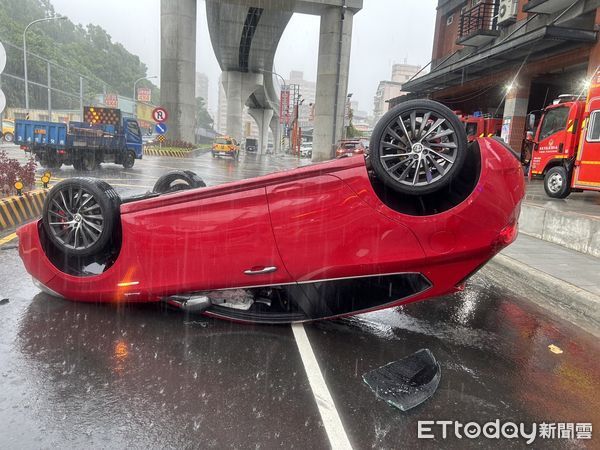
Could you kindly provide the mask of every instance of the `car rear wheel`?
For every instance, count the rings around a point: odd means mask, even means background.
[[[202,179],[192,171],[185,170],[183,171],[172,171],[160,177],[154,185],[153,192],[163,194],[184,190],[202,187],[206,187],[206,185]]]
[[[64,253],[71,256],[84,257],[98,254],[106,247],[114,233],[116,228],[120,202],[120,198],[114,189],[103,181],[90,178],[72,178],[60,182],[51,189],[45,200],[42,218],[42,223],[45,233],[54,246]]]
[[[569,196],[571,192],[570,183],[570,178],[566,169],[562,166],[557,166],[550,169],[546,174],[544,178],[544,187],[546,192],[549,197],[563,199]]]
[[[449,109],[442,104],[429,100],[413,100],[404,103],[387,112],[376,125],[370,145],[370,163],[379,180],[397,192],[410,195],[422,195],[434,193],[448,185],[464,165],[468,149],[468,144],[465,130],[457,116]]]

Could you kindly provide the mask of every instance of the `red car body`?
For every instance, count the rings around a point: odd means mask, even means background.
[[[517,223],[524,186],[520,163],[507,147],[492,139],[479,139],[480,173],[473,190],[460,204],[436,215],[417,216],[398,212],[385,204],[375,192],[363,158],[346,158],[269,175],[201,189],[195,189],[122,204],[120,209],[121,247],[115,262],[101,274],[87,276],[70,275],[59,269],[45,251],[43,233],[39,222],[29,223],[18,230],[20,255],[28,272],[48,290],[68,299],[90,302],[155,302],[179,294],[239,288],[249,289],[268,286],[316,288],[342,280],[355,280],[399,274],[418,274],[424,282],[400,298],[387,299],[381,303],[355,303],[294,319],[299,320],[341,316],[403,304],[455,292],[467,278],[516,237]],[[205,314],[223,315],[210,307]],[[266,268],[277,270],[260,274]]]

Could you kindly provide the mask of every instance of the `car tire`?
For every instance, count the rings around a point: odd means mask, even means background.
[[[8,132],[3,135],[3,137],[4,141],[8,143],[12,143],[14,141],[14,137],[13,133]]]
[[[130,169],[134,166],[135,162],[135,154],[132,150],[128,150],[125,156],[122,164],[125,169]]]
[[[423,195],[435,193],[448,185],[464,165],[468,149],[468,143],[465,129],[456,115],[448,108],[437,102],[429,100],[412,100],[401,104],[386,113],[380,120],[374,130],[369,147],[370,151],[369,159],[376,176],[385,185],[398,193],[410,195]]]
[[[156,182],[153,189],[153,193],[163,194],[202,187],[206,187],[206,185],[202,179],[194,173],[190,171],[182,171],[174,170],[160,177]]]
[[[571,178],[565,167],[561,166],[555,166],[548,170],[544,178],[544,188],[547,195],[552,198],[563,199],[569,196],[571,192],[570,182]]]
[[[119,214],[120,198],[115,190],[104,181],[91,178],[71,178],[60,182],[52,188],[45,199],[42,217],[42,226],[47,237],[58,250],[67,255],[75,257],[87,257],[100,254],[108,245],[118,226],[117,222]]]

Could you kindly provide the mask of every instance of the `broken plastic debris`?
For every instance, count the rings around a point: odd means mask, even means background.
[[[562,354],[563,352],[564,351],[557,346],[553,344],[550,344],[548,347],[551,352],[557,354]]]
[[[441,373],[440,366],[429,349],[422,349],[407,357],[390,363],[363,375],[363,380],[377,396],[393,406],[406,411],[422,403],[433,395],[439,384]]]

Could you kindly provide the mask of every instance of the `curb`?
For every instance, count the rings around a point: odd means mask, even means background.
[[[16,196],[0,199],[0,231],[13,228],[21,225],[30,220],[38,217],[42,214],[43,204],[48,191],[45,189],[26,192],[21,196]]]
[[[526,199],[522,205],[521,216],[519,220],[519,228],[524,234],[593,256],[600,257],[600,220],[596,217],[580,213],[568,211],[561,211],[527,203]]]
[[[582,328],[591,334],[600,337],[600,296],[585,290],[518,261],[505,255],[499,254],[486,266],[494,272],[494,278],[499,284],[521,293],[525,288],[537,291],[540,295],[529,298],[532,302],[554,313],[558,316]]]
[[[143,151],[144,156],[165,156],[179,158],[187,158],[191,153],[192,155],[193,150],[174,150],[170,149],[148,148],[144,148]]]

